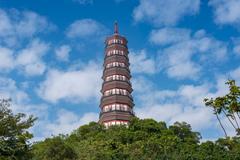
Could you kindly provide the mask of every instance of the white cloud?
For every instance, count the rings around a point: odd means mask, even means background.
[[[42,124],[46,122],[48,118],[48,106],[44,104],[36,104],[32,103],[31,98],[23,89],[17,86],[17,82],[13,80],[14,79],[0,77],[0,99],[4,98],[5,99],[11,98],[12,100],[10,108],[13,112],[14,113],[23,113],[27,115],[27,116],[32,115],[38,118],[33,127],[29,129],[30,132],[35,134],[34,136],[39,134],[39,128],[41,128],[41,132],[44,130],[45,126],[43,125]]]
[[[25,48],[19,51],[19,52],[17,56],[16,62],[19,67],[18,69],[22,72],[29,76],[40,75],[44,73],[46,69],[46,66],[42,59],[42,57],[46,54],[49,49],[49,45],[37,39],[35,39]]]
[[[225,83],[228,79],[228,77],[222,75],[218,75],[216,78],[216,82],[215,87],[216,85],[215,89],[216,87],[216,92],[214,94],[213,93],[211,97],[215,98],[215,97],[219,96],[223,96],[228,93],[228,89],[229,90],[227,85],[225,85]]]
[[[190,30],[174,28],[162,28],[164,29],[154,30],[150,36],[150,41],[152,41],[157,45],[161,46],[167,44],[167,46],[163,47],[159,53],[159,64],[158,68],[166,70],[167,75],[172,78],[181,79],[198,79],[201,75],[201,71],[204,65],[208,65],[218,62],[216,61],[221,61],[226,60],[227,51],[227,47],[225,43],[217,40],[210,36],[206,35],[205,30],[200,30],[193,34],[192,34]],[[163,40],[167,33],[172,33],[169,39]],[[179,38],[179,31],[182,36]]]
[[[178,93],[181,97],[183,97],[182,101],[186,101],[190,104],[194,106],[199,106],[203,105],[203,100],[207,95],[208,97],[208,93],[211,86],[205,84],[205,85],[196,86],[192,85],[184,85],[179,88]]]
[[[204,105],[203,99],[207,97],[213,97],[220,96],[220,94],[223,94],[221,87],[225,85],[222,82],[219,89],[219,82],[223,79],[217,79],[217,83],[197,85],[181,85],[178,89],[174,90],[160,90],[153,84],[148,80],[144,83],[138,84],[143,86],[137,86],[142,89],[141,91],[135,90],[136,100],[140,106],[137,106],[135,109],[136,114],[141,118],[153,118],[159,121],[165,121],[169,124],[172,124],[177,121],[190,123],[194,130],[199,131],[205,131],[210,128],[216,131],[221,131],[216,124],[216,121],[212,110]],[[141,77],[140,81],[144,81]],[[146,87],[146,85],[150,85],[150,87]],[[137,82],[140,80],[135,80]]]
[[[1,72],[6,72],[15,69],[22,73],[26,76],[31,76],[40,75],[44,73],[46,68],[46,66],[42,58],[47,52],[49,49],[49,45],[37,39],[33,39],[31,43],[26,46],[28,47],[18,50],[19,51],[14,51],[7,48],[1,47],[0,48],[0,60],[1,58],[0,66]]]
[[[42,58],[46,53],[49,49],[49,45],[33,37],[37,37],[39,33],[46,33],[55,29],[55,26],[46,19],[45,17],[41,16],[34,12],[28,11],[19,11],[15,9],[6,10],[0,9],[0,20],[1,18],[0,27],[0,42],[1,54],[0,56],[1,60],[0,64],[1,72],[8,71],[15,69],[22,73],[26,76],[31,76],[40,75],[45,72],[46,66]],[[23,47],[28,44],[25,48]]]
[[[144,50],[142,50],[138,52],[130,51],[129,57],[131,66],[130,64],[130,67],[132,72],[135,73],[140,73],[153,74],[157,72],[156,67],[156,63],[154,59],[149,57],[147,57],[147,52]]]
[[[86,102],[91,99],[93,100],[95,98],[99,98],[101,82],[102,82],[100,78],[102,73],[97,64],[93,63],[90,63],[85,65],[82,69],[78,70],[68,71],[51,70],[48,72],[46,80],[43,83],[42,82],[38,91],[39,95],[44,99],[50,102],[56,103],[60,100],[65,100],[75,102]]]
[[[13,79],[0,77],[0,99],[2,98],[6,99],[11,98],[14,102],[16,104],[21,104],[27,102],[28,102],[29,98],[27,94],[19,89],[16,85],[16,83]]]
[[[233,38],[233,48],[232,49],[234,54],[237,54],[235,55],[240,56],[240,38]]]
[[[39,33],[44,33],[50,31],[51,31],[56,27],[48,21],[45,17],[41,16],[34,12],[26,11],[21,12],[17,10],[14,9],[7,11],[0,9],[0,20],[1,18],[0,27],[0,35],[1,39],[0,40],[0,45],[1,43],[10,47],[15,46],[19,46],[22,39],[27,38],[33,37],[33,36],[38,34]]]
[[[200,7],[200,0],[193,0],[195,1],[189,0],[140,0],[140,4],[134,9],[133,16],[135,21],[146,21],[158,26],[167,25],[174,25],[180,21],[184,16],[189,15],[193,15],[197,13]]]
[[[135,110],[137,114],[140,118],[152,118],[159,121],[159,120],[163,121],[163,120],[168,122],[175,116],[181,112],[181,107],[177,104],[166,104],[160,105],[154,104],[156,105],[146,106],[143,108],[136,108]]]
[[[66,32],[67,37],[72,38],[88,38],[92,36],[94,38],[96,38],[96,36],[100,36],[103,35],[106,30],[104,26],[98,22],[92,19],[82,19],[74,22],[69,26]]]
[[[231,71],[230,70],[230,75],[232,79],[236,80],[238,83],[239,86],[240,84],[240,65],[239,67]]]
[[[131,80],[133,85],[134,91],[142,93],[143,92],[150,90],[152,87],[152,86],[149,80],[142,76],[135,76],[135,78],[134,76],[132,80]]]
[[[55,50],[56,56],[58,60],[63,61],[68,61],[69,59],[69,54],[71,51],[72,50],[70,46],[66,45],[63,45],[61,46]]]
[[[41,120],[47,117],[47,106],[43,104],[33,104],[31,103],[31,99],[29,96],[22,88],[18,87],[16,81],[12,80],[14,79],[6,78],[0,78],[0,99],[2,98],[6,99],[11,98],[12,100],[10,108],[12,109],[14,113],[24,113],[28,115],[33,115]]]
[[[163,45],[168,45],[170,44],[179,42],[184,41],[190,39],[190,35],[191,33],[190,31],[186,29],[176,28],[162,28],[164,29],[157,30],[153,30],[150,35],[150,42],[153,42],[154,44]]]
[[[25,12],[18,12],[18,15],[21,20],[16,24],[15,23],[16,33],[21,37],[32,37],[32,36],[41,32],[51,31],[51,30],[55,29],[55,26],[48,21],[45,17],[41,16],[36,13],[28,11],[23,11]]]
[[[189,104],[176,101],[178,102],[160,104],[146,105],[145,103],[145,107],[140,108],[136,108],[135,110],[137,114],[140,118],[153,118],[156,120],[161,121],[165,121],[169,124],[173,124],[174,122],[179,121],[181,122],[184,121],[190,124],[193,128],[193,129],[198,131],[210,128],[210,127],[214,126],[214,123],[212,123],[214,119],[213,112],[209,109],[203,106],[189,106]]]
[[[235,46],[234,46],[233,50],[235,54],[236,53],[238,55],[240,55],[240,44]]]
[[[173,103],[171,104],[157,104],[138,109],[137,107],[136,111],[137,115],[141,118],[154,118],[155,120],[168,122],[166,123],[171,124],[173,124],[178,121],[181,122],[185,122],[190,123],[193,129],[198,131],[210,128],[211,127],[215,125],[212,122],[214,118],[211,110],[207,108],[201,107],[196,108],[192,107],[187,107],[180,103]]]
[[[1,18],[0,25],[0,36],[5,36],[11,34],[12,34],[12,26],[11,21],[8,16],[6,12],[4,10],[0,10],[0,20]]]
[[[14,69],[14,62],[13,64],[14,59],[13,56],[13,51],[7,48],[0,47],[0,72],[3,72],[11,70],[13,67]]]
[[[209,5],[213,7],[214,11],[214,15],[215,21],[217,24],[230,24],[235,25],[235,24],[239,25],[240,23],[240,1],[238,0],[210,0],[209,3]]]
[[[183,121],[188,123],[191,124],[191,125],[193,129],[198,131],[200,130],[207,129],[216,125],[213,122],[214,119],[213,114],[211,110],[207,108],[189,108],[191,107],[187,108],[184,111],[173,117],[172,118],[170,122],[172,124],[177,121],[182,122],[184,122]]]
[[[187,78],[192,79],[196,79],[200,71],[200,65],[197,65],[199,64],[193,62],[191,59],[192,56],[195,52],[191,42],[186,42],[184,43],[176,44],[165,49],[159,60],[160,60],[160,68],[166,68],[167,73],[169,77],[173,78],[182,79]]]
[[[98,119],[98,114],[96,113],[86,113],[81,117],[80,117],[72,112],[62,109],[63,110],[59,110],[57,114],[57,118],[55,122],[46,124],[44,132],[45,132],[45,136],[55,135],[62,134],[67,134],[71,132],[76,129],[82,125],[86,124],[92,121],[97,121]]]
[[[26,116],[33,115],[38,118],[33,127],[29,129],[30,133],[34,133],[34,139],[31,141],[41,140],[46,137],[48,137],[52,135],[65,134],[69,133],[76,129],[82,125],[86,124],[92,121],[97,121],[98,119],[98,113],[88,112],[90,113],[85,113],[81,116],[78,115],[74,113],[64,109],[60,109],[58,110],[56,119],[53,122],[48,119],[53,116],[49,114],[49,106],[48,106],[44,104],[33,104],[29,95],[20,88],[18,87],[16,82],[12,79],[8,78],[2,78],[1,76],[0,81],[0,99],[3,98],[11,98],[12,100],[11,107],[10,107],[13,111],[15,113],[24,113],[28,115]]]

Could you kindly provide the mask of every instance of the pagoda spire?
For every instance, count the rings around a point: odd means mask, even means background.
[[[118,34],[119,33],[118,30],[118,25],[117,21],[115,21],[114,26],[114,34]]]

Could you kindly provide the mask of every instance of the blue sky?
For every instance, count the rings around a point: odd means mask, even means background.
[[[113,33],[114,20],[118,21],[120,33],[128,38],[129,44],[130,57],[136,116],[142,118],[152,118],[172,124],[176,121],[185,121],[191,124],[194,130],[202,133],[203,140],[214,139],[224,136],[211,110],[205,107],[203,103],[203,98],[223,95],[228,91],[224,83],[228,78],[232,78],[240,82],[240,29],[240,0],[171,0],[167,1],[162,0],[60,0],[56,2],[45,0],[37,1],[27,0],[23,1],[5,0],[0,0],[0,97],[11,97],[13,101],[12,109],[16,112],[22,112],[35,115],[39,118],[32,130],[36,140],[62,133],[69,133],[78,127],[91,121],[97,121],[99,109],[102,69],[104,46],[104,39]],[[234,131],[226,124],[229,129],[229,134],[233,135]]]

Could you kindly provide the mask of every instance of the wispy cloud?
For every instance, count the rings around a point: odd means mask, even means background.
[[[235,25],[239,26],[240,24],[240,1],[238,0],[210,0],[209,3],[209,5],[213,7],[214,15],[214,19],[217,24],[226,24]]]
[[[60,47],[55,49],[55,53],[58,60],[63,61],[68,61],[69,59],[69,55],[72,49],[71,48],[69,45],[64,45],[60,46]]]
[[[49,48],[49,44],[48,44],[37,39],[34,39],[27,47],[19,51],[19,52],[16,59],[16,63],[19,68],[17,69],[21,70],[19,71],[25,73],[25,75],[30,76],[41,75],[45,72],[46,68],[46,64],[45,63],[42,59],[43,56],[48,52]]]
[[[153,57],[148,57],[147,52],[145,50],[142,50],[138,51],[130,51],[129,57],[130,61],[130,67],[132,72],[134,73],[138,73],[153,74],[157,72],[157,66],[156,62]]]
[[[197,85],[189,84],[181,85],[176,89],[168,90],[164,90],[158,89],[157,84],[154,84],[150,79],[142,78],[135,78],[133,82],[133,86],[135,86],[135,97],[138,104],[135,109],[137,115],[141,118],[153,118],[159,121],[165,121],[169,124],[172,124],[177,121],[184,121],[188,123],[192,126],[194,130],[199,131],[205,131],[209,129],[213,130],[217,132],[221,129],[216,125],[214,116],[212,110],[204,106],[203,98],[208,97],[214,97],[224,95],[227,91],[227,86],[224,86],[224,81],[228,79],[220,76],[216,78],[216,82],[210,83],[204,83]],[[205,135],[205,137],[209,137]]]
[[[1,47],[0,50],[0,72],[6,72],[14,68],[14,62],[13,51],[7,48]]]
[[[168,76],[172,78],[181,79],[197,79],[201,76],[201,72],[204,65],[208,65],[214,62],[219,61],[223,61],[227,59],[227,44],[212,37],[206,34],[205,30],[200,30],[194,33],[187,29],[171,28],[163,28],[158,30],[153,30],[150,35],[150,41],[157,45],[162,47],[159,52],[159,68],[165,70]],[[170,35],[170,37],[166,39],[166,35]],[[210,59],[214,60],[210,63],[208,63],[212,60]]]
[[[69,26],[66,32],[67,37],[72,38],[96,38],[96,36],[103,36],[104,33],[105,35],[106,30],[105,26],[98,22],[92,19],[82,19],[74,22]]]
[[[47,101],[54,103],[56,103],[61,100],[69,101],[74,102],[86,102],[91,99],[95,99],[99,98],[101,81],[101,71],[96,63],[90,63],[88,64],[84,64],[86,65],[82,68],[78,70],[74,70],[64,71],[53,69],[49,70],[49,71],[45,80],[40,84],[40,88],[38,89],[38,93],[40,97]]]
[[[43,129],[43,133],[46,137],[48,136],[62,134],[68,134],[75,130],[80,126],[88,123],[93,121],[97,121],[98,119],[98,114],[96,113],[86,113],[82,115],[84,116],[80,116],[70,111],[64,109],[57,111],[57,116],[55,120],[52,122],[48,122],[45,124],[45,128]]]
[[[15,9],[9,10],[8,11],[0,9],[0,20],[1,18],[0,25],[0,35],[1,39],[0,40],[0,44],[5,45],[12,47],[15,46],[19,46],[19,45],[21,41],[22,40],[26,38],[30,38],[40,33],[46,33],[55,30],[56,26],[50,22],[45,17],[41,16],[34,12],[28,11],[22,11],[22,12]]]
[[[177,24],[184,16],[196,14],[199,10],[200,6],[200,0],[193,0],[195,1],[189,0],[167,0],[169,1],[163,0],[140,0],[140,4],[135,8],[133,13],[133,17],[136,22],[142,21],[146,21],[154,25],[159,26],[165,26],[172,25],[170,26]]]
[[[158,45],[167,45],[177,43],[183,41],[189,40],[191,35],[191,34],[190,30],[186,29],[178,28],[162,28],[164,29],[154,30],[152,31],[150,35],[150,42],[151,42]]]

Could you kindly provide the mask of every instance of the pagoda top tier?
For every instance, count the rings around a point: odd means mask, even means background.
[[[127,39],[123,36],[119,34],[119,31],[118,24],[115,20],[114,27],[114,34],[109,36],[109,37],[106,38],[105,43],[106,45],[117,44],[121,44],[127,47],[127,43],[128,43]]]

